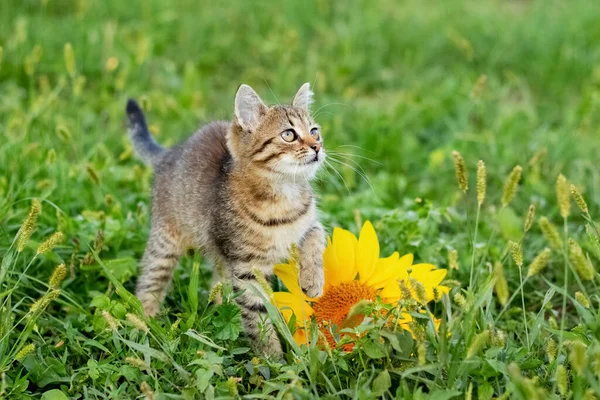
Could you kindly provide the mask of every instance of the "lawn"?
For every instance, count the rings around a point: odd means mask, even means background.
[[[600,170],[600,3],[591,1],[466,1],[320,0],[260,2],[37,0],[4,0],[0,8],[0,398],[60,400],[68,398],[113,399],[280,398],[535,399],[600,397],[600,275],[594,270],[600,259]],[[256,354],[241,329],[238,311],[225,284],[222,305],[209,304],[212,263],[191,250],[180,264],[162,314],[146,321],[132,292],[149,228],[152,171],[135,157],[126,133],[124,107],[129,96],[141,101],[154,136],[165,146],[176,144],[207,121],[232,118],[234,93],[241,83],[250,84],[268,103],[289,102],[302,82],[313,83],[315,119],[321,124],[326,148],[342,157],[314,183],[327,232],[339,227],[358,233],[365,220],[373,222],[384,257],[396,251],[448,271],[444,284],[452,291],[428,308],[441,323],[436,331],[427,316],[414,336],[380,318],[385,306],[378,300],[361,311],[369,317],[353,329],[354,349],[326,347],[315,335],[311,347],[296,347],[284,323],[278,324],[288,353],[283,361]],[[479,159],[485,161],[486,183],[476,179]],[[36,223],[22,225],[34,209],[42,208]],[[585,201],[571,202],[571,184]],[[53,235],[57,243],[42,243]],[[273,307],[270,316],[281,319]]]

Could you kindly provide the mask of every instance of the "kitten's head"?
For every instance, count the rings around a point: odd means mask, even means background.
[[[311,117],[309,108],[312,101],[312,92],[309,84],[305,83],[298,91],[290,105],[282,105],[266,106],[252,88],[247,85],[241,85],[236,93],[235,102],[235,116],[228,139],[228,147],[235,161],[243,165],[253,165],[269,173],[293,177],[297,175],[312,179],[326,158],[320,128]]]

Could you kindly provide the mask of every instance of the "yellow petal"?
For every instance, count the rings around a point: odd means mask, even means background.
[[[304,328],[298,327],[294,333],[293,336],[294,341],[299,345],[308,345],[308,337],[307,332]]]
[[[398,325],[403,329],[411,333],[414,339],[415,337],[414,333],[412,330],[410,325],[414,320],[412,316],[408,313],[402,312],[400,318],[398,321]],[[441,320],[436,318],[429,312],[420,312],[423,314],[428,314],[430,317],[434,325],[436,331],[438,331],[440,326]]]
[[[413,271],[409,277],[417,280],[421,282],[426,286],[431,286],[431,287],[439,285],[443,280],[447,273],[447,269],[439,269],[435,270],[433,265],[427,264],[420,264],[412,266]]]
[[[426,264],[420,263],[422,264],[416,264],[411,267],[410,266],[411,271],[411,277],[413,277],[413,275],[412,274],[419,273],[423,274],[428,272],[434,269],[435,267],[434,265],[430,264]]]
[[[275,292],[273,295],[273,299],[275,303],[288,323],[293,313],[296,317],[296,324],[299,326],[304,326],[309,324],[310,317],[314,312],[312,308],[304,299],[287,292]]]
[[[389,304],[393,304],[398,302],[401,298],[401,292],[398,283],[395,281],[391,281],[380,291],[379,295],[384,303]]]
[[[374,229],[372,225],[369,221],[366,221],[361,230],[358,241],[356,259],[356,265],[359,276],[360,282],[367,282],[375,270],[377,260],[379,259],[380,246]]]
[[[300,287],[298,277],[298,270],[295,262],[292,261],[288,264],[279,264],[275,265],[274,270],[275,275],[282,281],[289,292],[297,296],[304,298],[305,296],[303,292]]]
[[[443,269],[436,270],[434,266],[430,264],[418,264],[413,267],[413,271],[410,275],[410,278],[414,279],[422,283],[425,290],[427,302],[434,300],[438,300],[441,293],[448,293],[445,290],[449,288],[439,286],[447,274],[447,270]],[[438,299],[434,298],[434,288],[437,288],[438,294]]]
[[[434,298],[433,300],[437,301],[441,298],[443,294],[447,294],[450,292],[450,288],[446,286],[437,286],[438,298]]]
[[[324,278],[324,290],[327,290],[330,286],[335,285],[339,283],[336,272],[337,268],[337,259],[335,255],[335,250],[332,245],[330,239],[328,239],[328,245],[325,250],[323,254]]]
[[[375,270],[366,283],[369,286],[375,289],[382,288],[392,281],[397,281],[401,279],[408,279],[407,269],[412,263],[413,258],[412,254],[406,255],[399,259],[398,260],[399,254],[396,252],[389,257],[377,260],[376,266]]]
[[[410,325],[413,320],[413,318],[409,313],[403,312],[398,320],[398,323],[401,328],[410,332],[413,336],[414,338],[414,334],[412,331],[410,327]]]
[[[354,234],[346,230],[339,228],[334,228],[333,237],[331,244],[326,250],[327,253],[330,250],[334,254],[328,254],[328,259],[325,268],[326,279],[329,285],[335,285],[346,282],[349,282],[355,279],[357,273],[355,261],[356,247],[358,242]]]

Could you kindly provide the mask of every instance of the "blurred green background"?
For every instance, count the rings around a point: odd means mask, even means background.
[[[503,176],[516,162],[525,165],[539,150],[548,149],[541,171],[552,178],[562,169],[595,192],[599,183],[595,171],[599,116],[600,52],[599,3],[588,1],[563,2],[507,1],[477,2],[365,1],[240,2],[152,1],[4,1],[0,6],[0,42],[4,51],[0,72],[1,107],[3,175],[25,192],[49,174],[47,167],[34,172],[37,162],[49,148],[55,148],[58,160],[69,159],[71,169],[79,163],[94,163],[102,179],[104,190],[119,198],[143,192],[140,187],[113,185],[118,176],[110,168],[128,165],[117,158],[127,147],[122,106],[128,96],[141,98],[148,107],[148,117],[163,144],[176,143],[208,120],[231,117],[233,95],[239,83],[248,83],[270,102],[287,102],[305,80],[314,83],[319,122],[323,125],[327,146],[348,152],[377,160],[380,164],[357,159],[375,186],[375,193],[386,207],[392,207],[404,197],[430,198],[443,203],[452,195],[449,150],[456,148],[467,155],[471,166],[479,158],[485,159],[493,175]],[[73,44],[77,71],[72,79],[66,72],[63,52],[64,43]],[[325,177],[323,194],[343,194],[346,190],[335,174]],[[357,175],[342,166],[341,170],[354,194],[366,185]],[[57,180],[54,196],[67,196],[74,179]],[[487,75],[487,82],[477,99],[471,94],[481,74]],[[99,190],[77,192],[79,205]],[[70,131],[68,141],[55,133],[60,126]],[[86,186],[85,174],[76,174],[74,181]],[[22,153],[36,142],[40,146]]]

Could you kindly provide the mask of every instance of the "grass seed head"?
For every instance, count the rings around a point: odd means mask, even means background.
[[[107,72],[112,72],[117,69],[119,65],[119,59],[113,56],[108,58],[105,63],[105,68]]]
[[[255,276],[256,280],[259,285],[263,290],[269,299],[273,299],[273,292],[272,288],[270,284],[266,279],[263,273],[257,268],[253,268],[252,271],[253,275]]]
[[[499,329],[493,329],[491,335],[491,342],[493,346],[502,348],[505,347],[506,343],[506,339],[507,337],[505,332]]]
[[[33,343],[29,343],[31,344],[26,345],[16,354],[15,359],[15,360],[19,362],[21,361],[35,350],[35,346]]]
[[[54,249],[54,247],[61,243],[64,239],[64,237],[63,233],[59,232],[55,232],[45,241],[40,244],[37,250],[37,254],[45,254],[49,252]]]
[[[584,308],[589,309],[590,307],[590,302],[586,295],[579,291],[578,290],[575,294],[575,297],[576,301],[580,303]]]
[[[586,202],[581,193],[577,188],[575,185],[571,184],[570,187],[570,193],[575,202],[583,214],[589,214],[589,210]]]
[[[58,124],[55,129],[57,135],[63,142],[67,142],[71,141],[72,137],[72,135],[69,129],[66,125],[62,124]]]
[[[56,266],[49,280],[49,287],[52,289],[58,289],[65,278],[67,273],[67,269],[64,263],[57,266]]]
[[[535,206],[534,204],[530,204],[527,215],[526,216],[524,224],[524,232],[528,232],[531,228],[532,227],[535,216]]]
[[[46,161],[47,165],[49,165],[49,166],[54,164],[56,160],[56,152],[53,148],[48,151]]]
[[[471,91],[471,97],[472,99],[477,100],[481,98],[485,90],[487,82],[488,77],[484,74],[480,75],[473,87]]]
[[[594,247],[597,254],[600,254],[600,235],[599,237],[597,233],[596,235],[595,229],[588,223],[587,225],[586,223],[586,231],[589,241],[591,242]]]
[[[539,225],[542,232],[544,236],[552,248],[556,250],[562,250],[562,244],[560,236],[556,227],[545,217],[541,217],[539,220]]]
[[[105,310],[106,311],[102,311],[102,314],[109,327],[112,331],[116,331],[118,329],[119,325],[118,321],[107,311]]]
[[[562,364],[557,366],[555,378],[558,390],[561,395],[561,396],[565,397],[567,395],[568,391],[568,373],[564,365],[563,366]]]
[[[419,343],[417,351],[418,355],[418,365],[421,366],[425,365],[426,363],[427,348],[425,342],[420,342],[422,343]]]
[[[539,166],[540,162],[544,160],[548,152],[548,149],[544,147],[544,148],[539,149],[532,157],[528,162],[528,165],[532,167]]]
[[[595,271],[589,260],[585,256],[581,248],[573,239],[569,239],[569,258],[576,271],[581,279],[586,280],[593,280],[595,275]]]
[[[511,256],[516,265],[520,268],[522,267],[523,263],[523,256],[521,242],[511,241],[509,243],[510,248]]]
[[[297,246],[294,242],[291,246],[290,251],[290,259],[297,264],[299,264],[299,251]]]
[[[473,384],[474,383],[470,382],[466,393],[465,396],[465,400],[472,400],[473,388]]]
[[[569,361],[572,367],[579,375],[583,374],[588,366],[587,346],[579,341],[574,341],[572,344],[569,355]]]
[[[457,250],[453,249],[448,252],[448,260],[449,266],[451,269],[458,270],[459,268],[458,259],[458,255]]]
[[[464,159],[461,154],[457,151],[453,151],[452,155],[453,159],[454,166],[459,189],[465,192],[468,190],[468,181],[467,170],[465,164]]]
[[[505,183],[502,198],[502,205],[505,206],[509,204],[515,196],[518,189],[518,185],[520,181],[522,173],[522,167],[518,165],[513,168]]]
[[[236,397],[239,395],[237,385],[240,379],[232,376],[228,378],[227,383],[227,387],[231,396]]]
[[[210,304],[211,303],[222,294],[222,290],[223,286],[222,282],[219,281],[214,285],[209,294],[208,299],[208,303]]]
[[[546,344],[546,355],[548,359],[548,361],[552,363],[556,358],[557,357],[558,349],[557,344],[555,340],[551,338],[549,338]]]
[[[150,331],[147,325],[141,318],[136,315],[131,313],[127,313],[126,316],[127,321],[137,329],[141,331],[146,333]]]
[[[530,277],[538,274],[547,266],[551,256],[551,252],[550,248],[546,248],[537,255],[529,266],[527,276]]]
[[[94,242],[94,249],[97,253],[101,252],[104,246],[104,231],[100,229],[99,231],[98,229]]]
[[[135,357],[126,357],[125,360],[128,364],[141,370],[148,370],[151,368],[142,359]]]
[[[405,280],[400,280],[399,282],[399,286],[401,293],[402,296],[400,297],[404,300],[408,300],[413,298],[412,293],[410,289],[407,285]]]
[[[560,213],[563,218],[567,218],[570,214],[570,190],[568,181],[564,175],[560,174],[557,179],[556,184],[556,190]]]
[[[456,293],[453,298],[455,302],[459,307],[464,308],[467,303],[467,301],[464,296],[460,293]]]
[[[35,301],[32,305],[30,309],[29,316],[33,316],[34,314],[43,312],[50,303],[54,300],[59,297],[60,293],[60,289],[53,289],[46,293],[39,299]]]
[[[21,227],[18,234],[17,247],[17,252],[22,252],[25,248],[31,236],[36,229],[37,219],[41,211],[41,202],[37,199],[33,199],[29,213],[27,217]]]
[[[100,179],[98,173],[94,167],[93,165],[89,164],[86,166],[86,170],[90,178],[90,179],[94,184],[99,185],[100,181]]]
[[[467,351],[466,359],[470,358],[478,354],[485,346],[488,342],[490,338],[490,333],[488,330],[484,330],[484,331],[476,335],[473,340]]]
[[[144,396],[146,400],[154,400],[154,394],[150,386],[146,381],[142,381],[142,383],[140,385],[140,390]]]
[[[483,204],[486,194],[486,169],[485,164],[483,160],[479,160],[477,164],[477,198],[479,206]]]
[[[496,262],[493,272],[495,280],[495,289],[498,299],[503,306],[508,302],[509,294],[508,284],[504,275],[502,264],[500,262]]]
[[[422,304],[426,304],[427,302],[427,296],[425,288],[422,282],[419,281],[411,277],[410,282],[411,286],[415,293],[416,297],[417,300]],[[436,297],[435,295],[434,298]]]
[[[76,73],[76,63],[75,54],[72,46],[71,43],[66,43],[64,46],[64,60],[66,69],[68,74],[72,77],[74,77]]]

